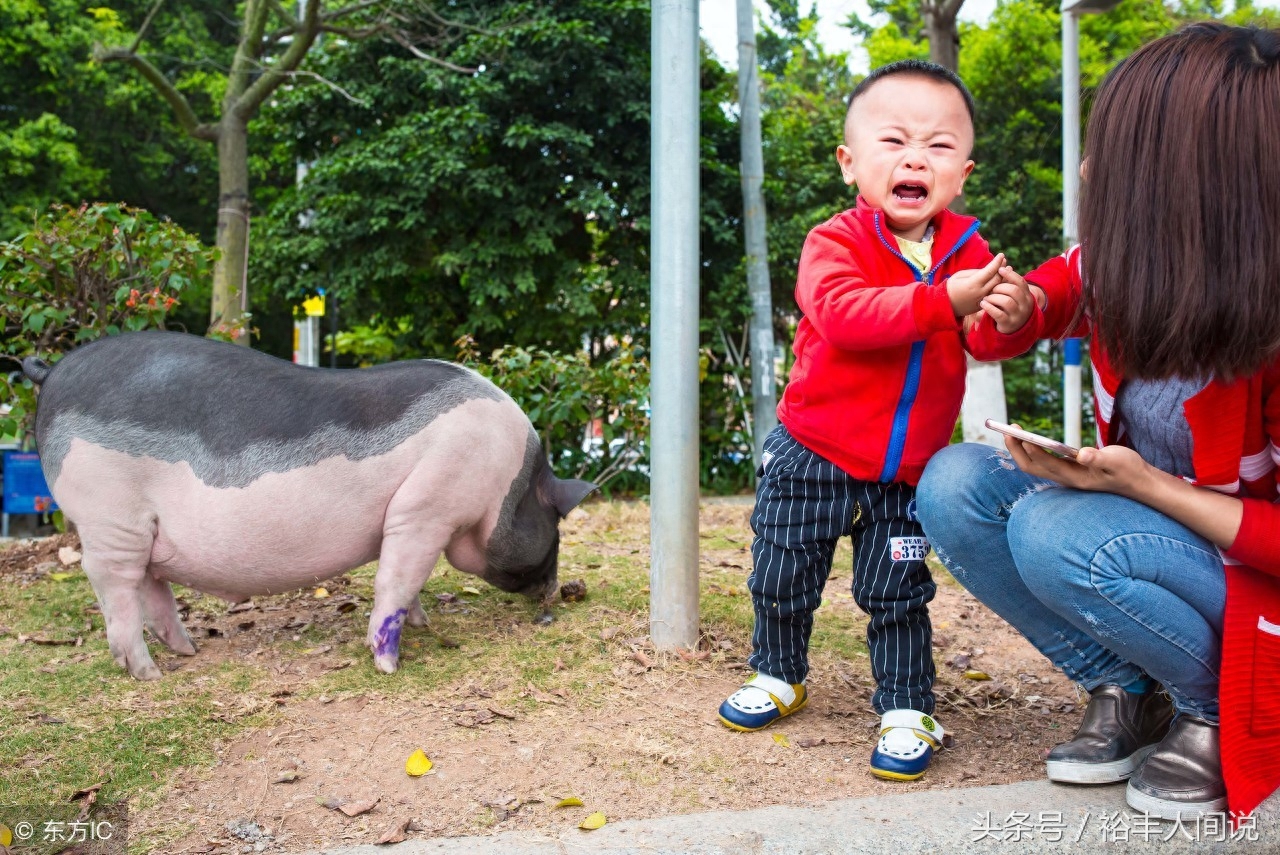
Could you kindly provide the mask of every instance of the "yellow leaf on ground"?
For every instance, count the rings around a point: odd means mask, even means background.
[[[318,599],[327,598],[331,596],[327,589],[323,587],[320,587],[315,589],[313,597]]]
[[[987,673],[976,670],[966,670],[963,675],[967,679],[977,681],[984,681],[992,679]]]
[[[465,593],[475,595],[480,595],[480,590],[473,586],[466,586],[461,589]]]
[[[13,842],[13,835],[10,829],[0,822],[0,846],[7,847],[11,846]]]
[[[601,812],[594,812],[587,817],[579,824],[579,828],[586,830],[594,830],[604,826],[607,822],[605,815]]]
[[[74,578],[75,574],[69,573],[54,572],[48,574],[49,578],[55,581],[62,582]]]
[[[779,745],[788,748],[792,746],[789,739],[784,733],[775,733],[773,736],[773,740]]]
[[[581,799],[575,796],[570,796],[560,800],[554,807],[559,808],[574,806],[582,806],[583,802]]]
[[[406,762],[405,766],[405,770],[408,775],[415,777],[421,776],[433,769],[433,764],[420,748],[412,753]]]

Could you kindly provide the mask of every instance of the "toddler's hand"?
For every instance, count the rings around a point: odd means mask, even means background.
[[[947,281],[947,291],[955,316],[962,318],[980,310],[982,301],[1002,280],[999,271],[1005,264],[1004,254],[998,254],[984,268],[963,270],[952,275]]]
[[[981,307],[995,322],[997,330],[1004,334],[1010,334],[1020,329],[1030,317],[1036,303],[1036,298],[1025,279],[1008,266],[1002,266],[999,271],[1000,280],[989,293],[981,301]]]

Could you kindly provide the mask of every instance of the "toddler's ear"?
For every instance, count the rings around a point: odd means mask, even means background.
[[[836,148],[836,158],[839,165],[844,183],[849,186],[853,186],[856,182],[854,158],[852,152],[848,146],[842,144]]]

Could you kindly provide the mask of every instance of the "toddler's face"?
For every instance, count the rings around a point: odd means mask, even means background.
[[[837,158],[845,183],[856,188],[871,206],[883,209],[889,228],[894,234],[912,240],[921,240],[932,218],[958,196],[975,163],[969,157],[975,132],[961,93],[950,84],[924,76],[904,74],[888,77],[875,83],[856,100],[846,120],[845,143],[837,148]]]

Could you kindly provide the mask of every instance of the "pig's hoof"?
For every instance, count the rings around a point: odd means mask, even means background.
[[[550,609],[546,609],[537,616],[534,621],[535,624],[541,626],[547,626],[554,622],[556,618],[554,614]]]
[[[185,656],[194,656],[199,651],[193,640],[183,631],[179,637],[175,638],[174,643],[169,645],[170,648],[174,653]]]
[[[389,674],[395,673],[398,669],[398,657],[390,656],[374,656],[375,666],[379,671]]]
[[[162,673],[159,668],[152,662],[136,668],[130,667],[130,673],[135,679],[145,681],[161,679]]]

